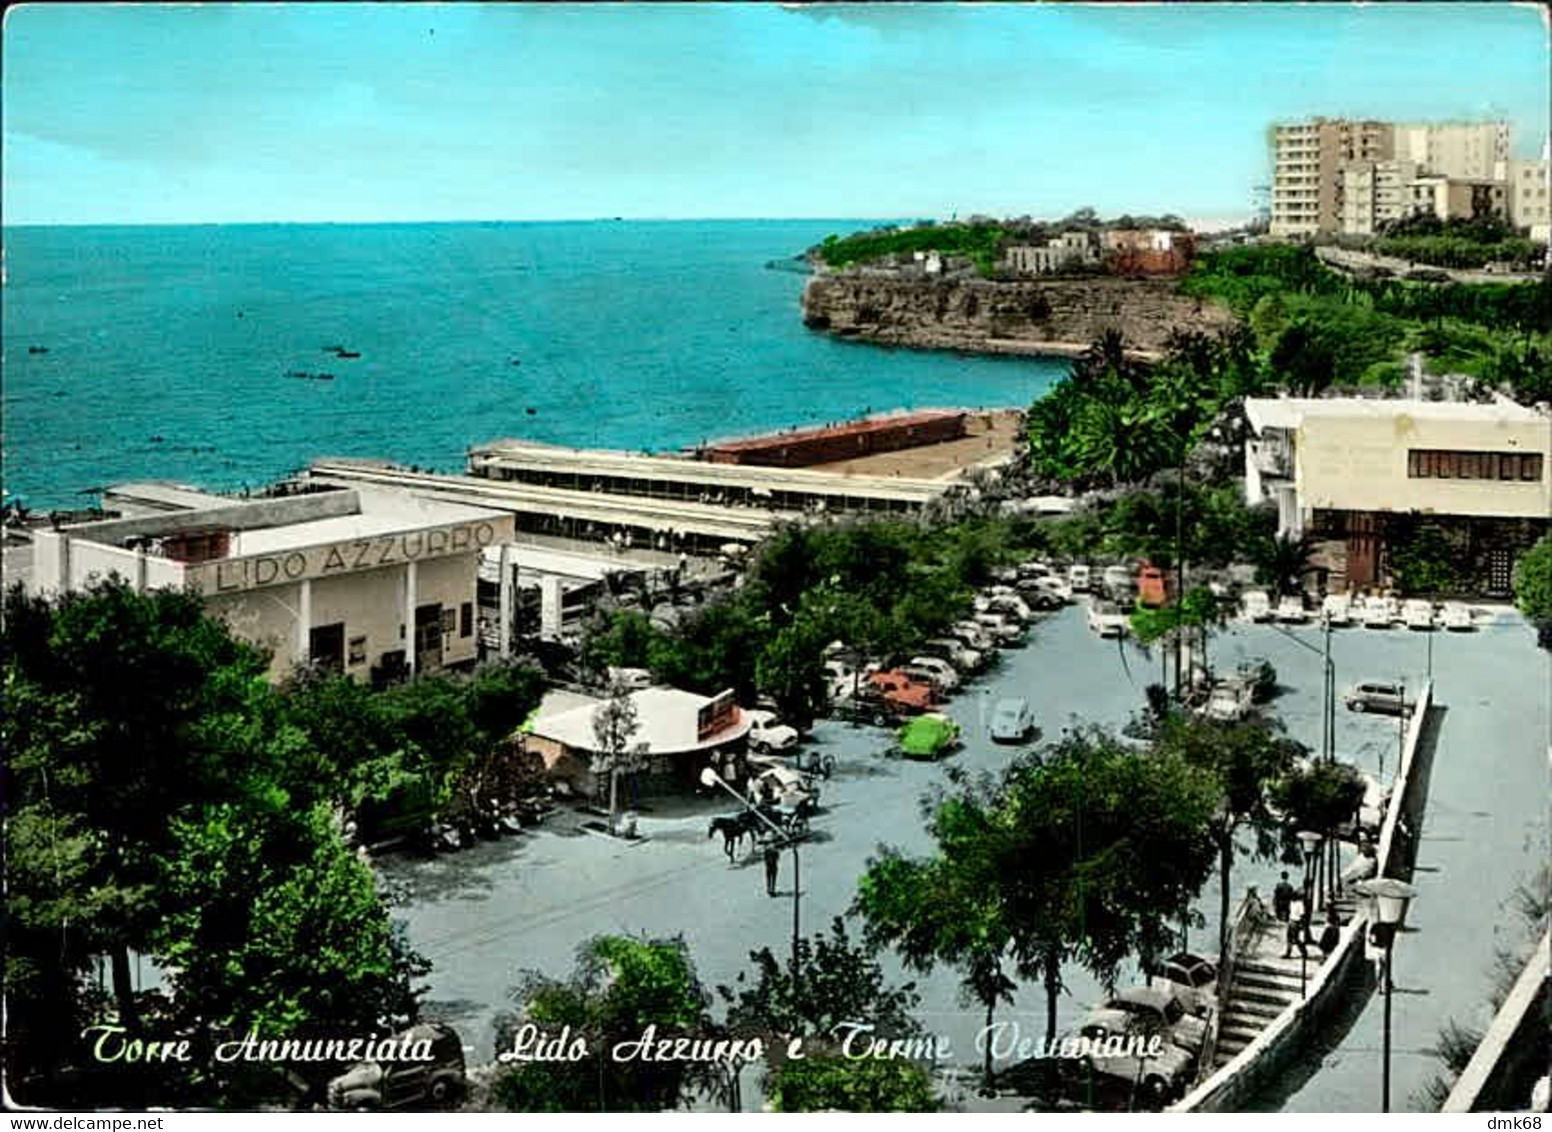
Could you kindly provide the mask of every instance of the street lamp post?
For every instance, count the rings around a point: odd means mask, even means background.
[[[1417,892],[1411,885],[1394,878],[1381,878],[1360,883],[1355,888],[1368,899],[1371,912],[1369,940],[1383,950],[1382,985],[1384,1000],[1382,1069],[1382,1113],[1390,1112],[1390,1084],[1392,1017],[1392,954],[1395,935],[1405,917],[1408,905]]]
[[[1319,832],[1304,830],[1296,835],[1301,844],[1305,865],[1303,915],[1298,926],[1301,967],[1301,999],[1307,994],[1307,924],[1312,912],[1313,867],[1319,856],[1323,835]]]
[[[800,931],[800,868],[798,839],[788,834],[757,807],[750,804],[748,800],[723,779],[712,767],[708,766],[701,772],[700,781],[705,787],[720,786],[735,798],[768,827],[779,841],[784,842],[791,849],[793,865],[793,914],[791,944],[792,977],[795,985],[800,978],[798,963]]]

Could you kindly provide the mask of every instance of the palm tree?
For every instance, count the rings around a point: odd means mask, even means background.
[[[1310,561],[1315,549],[1313,540],[1307,533],[1295,537],[1282,533],[1264,545],[1261,560],[1258,564],[1260,577],[1266,583],[1275,586],[1279,595],[1299,593],[1304,577],[1313,571]]]

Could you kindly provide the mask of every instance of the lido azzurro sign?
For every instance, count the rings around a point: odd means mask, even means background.
[[[399,566],[412,562],[476,551],[512,535],[512,519],[500,517],[293,549],[207,562],[187,567],[186,581],[206,595],[218,595],[304,580]]]

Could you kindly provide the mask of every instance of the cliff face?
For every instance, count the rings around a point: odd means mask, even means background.
[[[802,317],[809,328],[882,344],[1014,354],[1071,353],[1082,349],[1108,329],[1120,330],[1129,348],[1143,352],[1157,352],[1174,329],[1215,331],[1234,322],[1228,310],[1175,293],[1175,279],[1101,276],[1004,283],[976,278],[926,278],[917,276],[857,273],[815,275],[805,286]]]

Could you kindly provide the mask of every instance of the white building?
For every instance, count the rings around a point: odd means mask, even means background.
[[[241,500],[163,484],[134,484],[106,491],[103,503],[122,517],[35,532],[31,584],[37,593],[76,591],[96,579],[117,575],[139,590],[158,588],[190,589],[203,596],[207,611],[227,622],[236,635],[271,651],[271,676],[281,678],[296,664],[319,663],[363,679],[386,680],[420,671],[472,664],[477,658],[476,573],[482,548],[511,540],[514,520],[508,513],[417,498],[404,492],[325,488],[275,497]]]
[[[1254,434],[1246,445],[1246,499],[1252,505],[1268,499],[1277,503],[1280,534],[1307,534],[1325,543],[1325,566],[1337,588],[1384,584],[1390,575],[1388,556],[1391,546],[1424,521],[1450,534],[1482,593],[1508,594],[1513,556],[1545,533],[1552,510],[1552,417],[1503,399],[1490,404],[1406,400],[1285,398],[1247,400],[1245,409]]]

